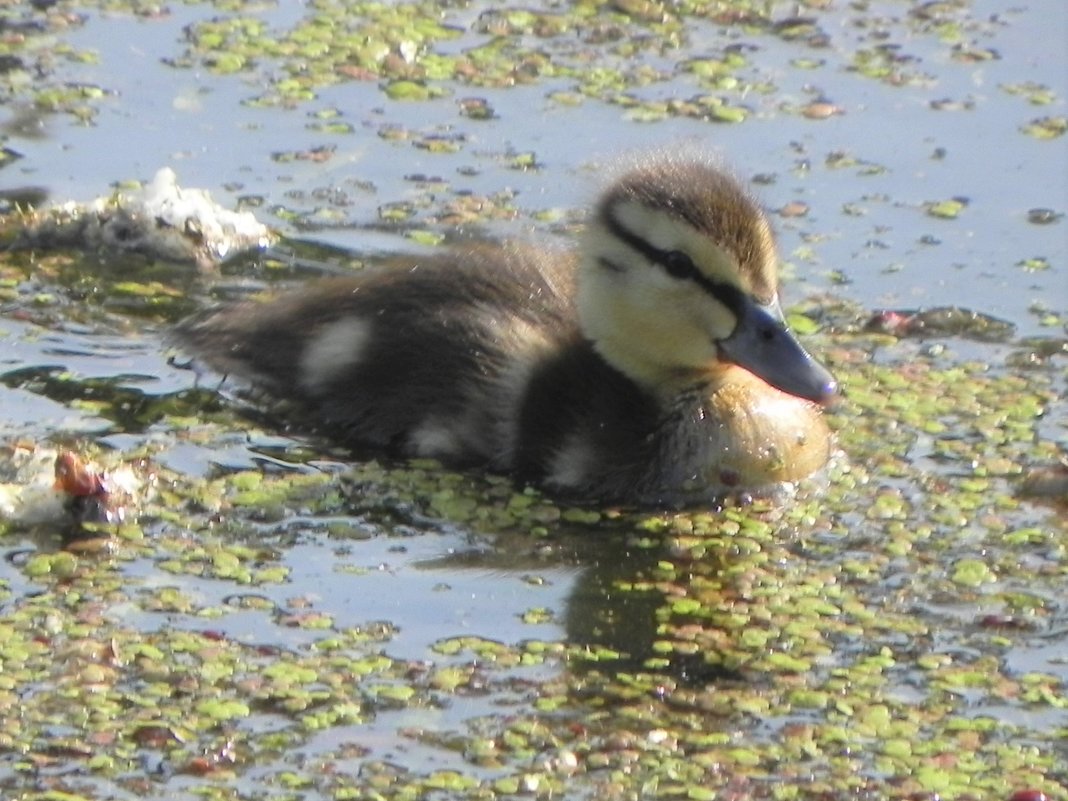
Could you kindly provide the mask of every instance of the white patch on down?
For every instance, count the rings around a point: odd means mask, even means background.
[[[551,332],[540,326],[514,317],[498,328],[495,344],[511,357],[500,369],[495,382],[492,406],[487,408],[488,419],[493,422],[494,428],[483,435],[488,439],[493,438],[483,449],[488,457],[502,470],[511,465],[519,438],[518,419],[525,394],[528,390],[533,372],[540,362],[551,354],[555,345]]]
[[[306,346],[300,361],[300,383],[303,388],[313,393],[321,390],[345,371],[349,370],[360,361],[371,334],[369,322],[351,316],[337,320],[322,327]]]
[[[411,431],[408,438],[408,449],[411,454],[419,457],[432,458],[445,458],[462,456],[461,434],[456,429],[455,425],[451,426],[445,422],[428,419],[419,426]]]
[[[595,456],[592,448],[580,431],[568,436],[549,463],[547,473],[547,482],[558,487],[580,489],[591,473]]]

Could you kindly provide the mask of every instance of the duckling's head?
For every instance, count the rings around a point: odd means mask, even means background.
[[[600,198],[584,236],[578,294],[579,310],[584,332],[607,361],[635,381],[654,392],[711,377],[733,365],[744,368],[780,390],[816,402],[827,402],[837,389],[833,377],[807,354],[784,325],[778,298],[776,249],[767,215],[733,177],[704,160],[656,159],[624,173]]]

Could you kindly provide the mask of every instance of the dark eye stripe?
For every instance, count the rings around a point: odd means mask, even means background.
[[[654,246],[629,230],[614,216],[611,209],[606,209],[602,217],[611,233],[632,248],[673,275],[678,275],[677,265],[672,264],[676,251],[666,251]],[[737,317],[741,317],[747,304],[746,294],[734,285],[715,281],[709,278],[695,267],[685,276],[730,310]]]

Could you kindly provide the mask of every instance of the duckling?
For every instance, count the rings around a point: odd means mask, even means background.
[[[598,199],[575,253],[514,243],[469,245],[343,278],[326,279],[264,303],[248,302],[194,316],[177,327],[177,340],[220,372],[235,374],[298,408],[313,424],[344,443],[504,472],[555,492],[608,502],[671,506],[714,500],[728,493],[762,491],[809,476],[827,461],[831,441],[819,408],[837,392],[834,377],[808,354],[786,328],[778,301],[776,250],[768,217],[732,175],[706,160],[655,156],[623,173]]]

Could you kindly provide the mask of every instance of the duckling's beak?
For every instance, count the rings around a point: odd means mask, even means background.
[[[786,326],[777,300],[767,306],[760,305],[746,297],[741,305],[738,323],[730,336],[718,342],[720,357],[747,370],[781,391],[821,404],[827,404],[836,394],[837,384],[830,372],[811,357],[789,331]]]

